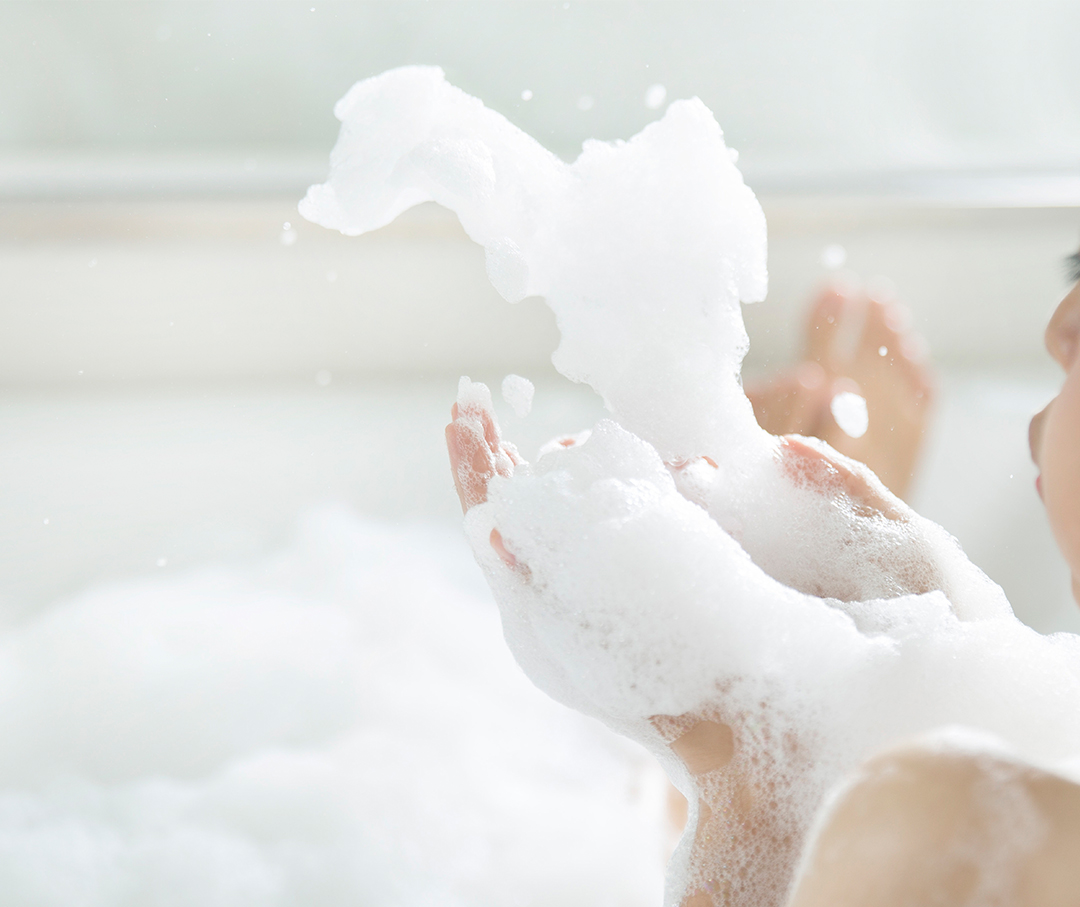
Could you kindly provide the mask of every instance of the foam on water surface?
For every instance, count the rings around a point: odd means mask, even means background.
[[[501,606],[505,637],[523,669],[545,692],[650,746],[691,802],[691,822],[731,847],[709,849],[686,834],[669,872],[667,903],[678,904],[686,893],[710,893],[715,903],[766,905],[784,901],[808,829],[828,790],[881,747],[949,725],[978,729],[1024,760],[1070,772],[1080,754],[1080,664],[1076,637],[1042,637],[1017,622],[999,589],[966,559],[953,538],[897,501],[865,468],[814,442],[782,441],[758,429],[738,376],[747,341],[739,304],[765,297],[765,220],[710,112],[697,100],[674,102],[662,118],[626,142],[587,142],[576,162],[562,162],[499,115],[445,82],[440,70],[414,66],[358,83],[335,109],[343,123],[328,182],[311,188],[300,209],[310,219],[352,234],[383,226],[411,205],[432,199],[456,211],[469,235],[485,248],[491,281],[508,301],[541,295],[556,314],[562,339],[553,359],[561,373],[595,387],[612,413],[585,437],[557,440],[530,467],[481,424],[487,393],[463,379],[458,408],[504,464],[466,518],[466,532]],[[732,727],[734,754],[728,769],[692,776],[667,744],[702,720]]]
[[[498,615],[460,540],[434,528],[387,526],[328,509],[306,518],[291,545],[257,561],[94,588],[0,632],[0,903],[14,907],[140,907],[147,904],[222,907],[351,907],[355,905],[501,907],[513,891],[530,907],[587,907],[606,902],[646,907],[660,897],[664,848],[663,791],[646,754],[547,698],[528,683],[501,644]]]

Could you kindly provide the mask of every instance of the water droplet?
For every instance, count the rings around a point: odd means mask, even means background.
[[[585,112],[591,110],[594,105],[594,99],[588,95],[582,95],[578,100],[576,105],[578,110]]]
[[[167,566],[167,559],[164,557],[159,557],[156,562],[156,566],[160,568]]]
[[[647,90],[644,97],[644,102],[646,107],[652,110],[658,109],[663,103],[666,98],[666,87],[658,83],[650,86]]]
[[[44,524],[45,525],[49,525],[50,521],[50,518],[44,518],[43,522]]]
[[[521,99],[524,101],[530,101],[533,97],[533,93],[530,89],[526,89],[521,92]]]
[[[327,282],[332,283],[336,282],[338,276],[337,272],[333,270],[329,270],[326,274],[326,278]]]
[[[97,266],[98,262],[96,256],[89,261],[88,266],[88,267],[93,268]]]
[[[839,428],[851,438],[860,438],[866,433],[868,426],[868,411],[866,401],[861,395],[851,392],[842,392],[834,396],[830,404],[830,410]]]
[[[839,244],[834,243],[826,246],[822,251],[821,256],[821,262],[824,267],[831,270],[839,268],[846,262],[847,256],[845,248]]]
[[[289,222],[285,222],[283,229],[279,237],[281,244],[285,246],[291,246],[297,241],[298,235]]]
[[[878,348],[878,356],[885,357],[888,353],[888,348],[883,345]]]
[[[332,375],[330,371],[324,369],[316,372],[315,380],[318,386],[325,387],[331,384],[332,380]]]
[[[156,29],[156,38],[159,43],[165,43],[169,41],[171,37],[171,28],[167,25],[162,24]]]

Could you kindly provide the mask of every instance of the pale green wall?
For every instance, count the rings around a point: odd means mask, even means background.
[[[713,108],[749,172],[842,170],[1076,167],[1080,160],[1080,3],[894,2],[617,3],[431,2],[14,2],[0,2],[0,156],[24,155],[43,149],[118,151],[326,151],[337,134],[331,105],[355,80],[403,63],[440,63],[452,79],[564,155],[573,155],[584,137],[625,138],[658,114],[643,105],[644,91],[654,81],[666,85],[669,98],[698,94]],[[589,112],[576,109],[583,93],[596,100]],[[532,102],[520,101],[525,87],[535,92]]]

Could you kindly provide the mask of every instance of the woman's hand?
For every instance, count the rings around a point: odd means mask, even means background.
[[[841,456],[832,456],[810,444],[805,439],[798,436],[786,436],[781,439],[779,448],[782,469],[796,483],[816,489],[824,496],[842,496],[854,506],[857,515],[867,517],[880,514],[891,520],[905,521],[906,517],[896,505],[895,499],[891,500],[883,494],[884,488],[875,486],[863,471],[854,469]]]

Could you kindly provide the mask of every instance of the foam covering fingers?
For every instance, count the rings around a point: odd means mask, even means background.
[[[496,475],[511,477],[515,466],[523,462],[513,444],[503,441],[495,418],[489,388],[464,377],[460,381],[458,398],[451,411],[453,421],[446,427],[446,440],[455,484],[464,512],[487,500],[488,483]]]

